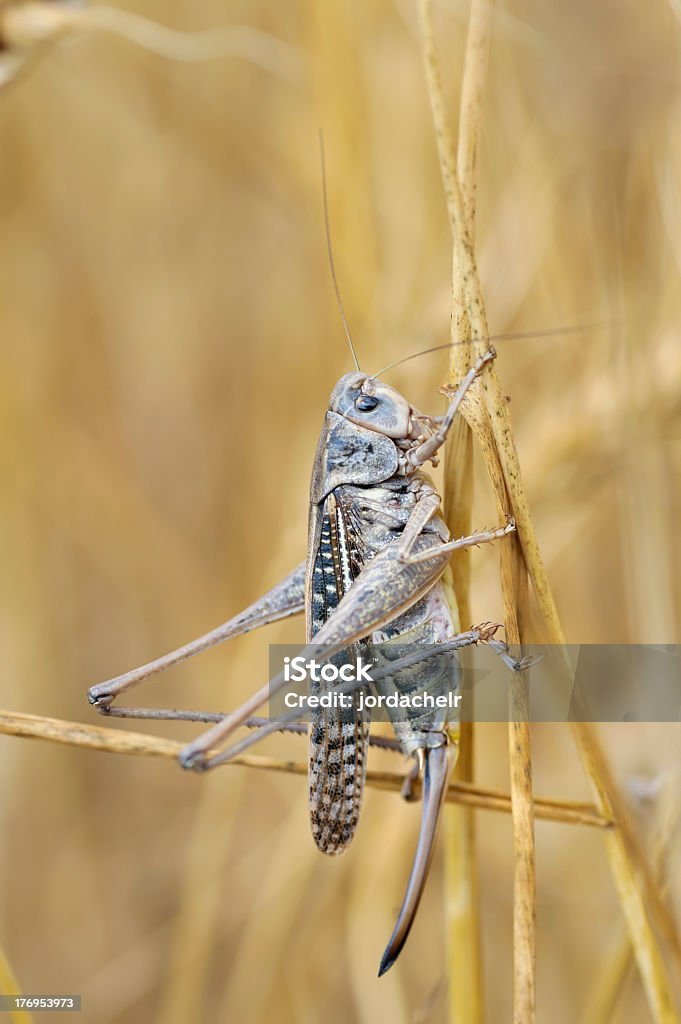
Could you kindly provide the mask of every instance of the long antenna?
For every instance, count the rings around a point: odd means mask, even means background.
[[[488,343],[501,341],[539,338],[584,333],[589,331],[612,327],[623,322],[617,319],[612,319],[581,325],[570,325],[561,327],[519,332],[512,332],[482,337],[472,337],[431,347],[403,357],[389,364],[371,376],[372,380],[401,364],[427,354],[445,350],[460,345],[472,343]]]
[[[321,161],[324,215],[327,247],[331,276],[345,333],[357,371],[361,371],[356,352],[351,336],[343,305],[336,274],[332,248],[328,206],[326,170],[323,134],[320,128],[319,134],[320,154]]]

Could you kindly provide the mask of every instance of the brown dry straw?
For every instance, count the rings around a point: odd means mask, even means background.
[[[581,1024],[603,1024],[613,1018],[617,1004],[633,965],[633,952],[630,935],[623,929],[614,939],[612,947],[607,956],[588,997]],[[655,821],[650,844],[650,854],[656,877],[666,899],[670,894],[668,864],[681,819],[681,792],[679,788],[681,777],[678,771],[661,780],[655,780],[655,789],[659,789],[655,801]]]
[[[181,742],[136,732],[98,726],[5,710],[0,710],[0,734],[37,739],[65,745],[116,754],[158,758],[175,761],[183,747]],[[593,804],[575,801],[537,798],[537,817],[567,824],[585,825],[608,830],[613,824],[598,812]],[[500,790],[451,781],[448,789],[447,802],[459,805],[506,812],[511,812],[511,797]],[[227,765],[298,775],[307,775],[307,763],[256,755],[242,755],[233,758]],[[406,776],[399,772],[368,770],[367,785],[386,791],[401,792]],[[419,795],[419,782],[414,782],[414,795]]]

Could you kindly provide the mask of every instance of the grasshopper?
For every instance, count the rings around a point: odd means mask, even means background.
[[[436,462],[465,394],[496,354],[492,346],[480,356],[456,389],[444,418],[424,415],[394,388],[359,370],[342,376],[332,391],[316,453],[311,480],[307,558],[275,587],[240,614],[205,635],[148,664],[90,688],[88,700],[103,713],[129,712],[111,706],[116,697],[149,677],[213,645],[280,619],[305,612],[307,645],[301,653],[306,660],[348,659],[359,646],[370,652],[375,645],[399,653],[391,668],[375,675],[377,686],[411,692],[431,687],[443,671],[443,660],[421,655],[398,659],[405,646],[436,645],[443,651],[491,640],[496,626],[488,624],[457,635],[441,581],[453,551],[502,538],[515,529],[512,518],[501,527],[453,540],[439,512],[441,499],[422,467]],[[309,809],[313,838],[321,852],[333,855],[343,852],[353,839],[360,814],[370,739],[368,713],[353,707],[315,710],[309,724]],[[415,762],[410,778],[423,777],[422,815],[415,857],[399,917],[380,964],[379,977],[393,965],[409,934],[427,877],[456,744],[450,743],[448,712],[438,710],[394,717],[398,748]],[[283,671],[237,709],[219,720],[179,754],[182,766],[201,771],[226,761],[278,727],[277,723],[255,719],[256,730],[227,749],[218,749],[239,726],[254,724],[250,716],[285,684]]]

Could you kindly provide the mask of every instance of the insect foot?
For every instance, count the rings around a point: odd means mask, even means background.
[[[545,654],[541,653],[525,656],[520,659],[513,657],[507,644],[493,639],[489,641],[489,645],[509,667],[513,672],[521,672],[530,668],[544,660]]]
[[[503,628],[503,624],[491,622],[488,621],[476,626],[472,626],[472,631],[480,634],[480,642],[487,643],[493,638],[498,629]]]
[[[178,761],[182,768],[199,772],[205,772],[208,768],[207,758],[205,752],[196,749],[190,744],[181,750],[178,756]]]
[[[110,693],[106,684],[99,684],[91,687],[88,691],[87,696],[89,703],[102,713],[106,713],[114,700],[114,695]]]
[[[487,363],[491,363],[497,356],[497,352],[491,344],[488,349],[477,359],[471,370],[473,377],[477,377]],[[450,385],[444,385],[439,388],[440,393],[448,397],[453,397],[458,391],[461,385],[452,386]]]

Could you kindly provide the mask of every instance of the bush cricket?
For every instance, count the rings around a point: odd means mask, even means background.
[[[316,454],[311,483],[307,560],[244,612],[204,636],[155,661],[89,689],[89,701],[106,713],[115,697],[154,674],[217,643],[271,622],[306,611],[308,644],[300,654],[308,661],[349,656],[354,646],[380,644],[382,653],[394,645],[399,657],[405,646],[443,645],[443,651],[491,639],[495,628],[487,624],[457,637],[441,581],[452,551],[502,538],[515,528],[512,520],[496,529],[453,540],[438,512],[441,499],[421,468],[438,456],[464,395],[496,353],[490,347],[476,362],[455,393],[445,416],[437,420],[420,413],[397,390],[360,371],[342,376],[332,392]],[[318,848],[329,855],[341,853],[353,838],[361,807],[369,740],[369,714],[339,708],[314,711],[309,730],[309,802],[312,831]],[[417,849],[404,901],[380,967],[381,975],[394,963],[409,933],[427,876],[448,779],[451,757],[446,715],[439,711],[415,716],[396,715],[394,726],[402,753],[413,758],[424,781],[422,817]],[[244,703],[187,746],[180,757],[184,767],[202,770],[226,761],[278,727],[276,722],[262,724],[238,743],[216,754],[212,752],[284,685],[283,671]],[[398,663],[377,684],[383,688],[392,684],[405,692],[434,685],[447,660],[424,655],[400,671]]]
[[[151,676],[218,643],[289,616],[305,612],[307,645],[300,653],[306,660],[346,662],[361,649],[369,654],[379,649],[386,667],[373,675],[376,691],[412,693],[430,689],[445,680],[455,688],[457,668],[450,658],[433,657],[433,647],[442,653],[487,641],[513,670],[526,666],[513,660],[502,643],[493,639],[497,625],[487,623],[457,636],[441,580],[453,551],[503,538],[515,529],[512,518],[499,527],[452,540],[439,511],[441,498],[422,469],[430,461],[434,466],[464,397],[496,353],[491,345],[477,360],[452,394],[445,417],[423,415],[398,391],[360,369],[344,313],[331,252],[325,178],[323,174],[325,223],[331,273],[344,327],[356,369],[340,378],[331,394],[314,460],[310,492],[307,558],[282,581],[243,612],[203,636],[147,664],[90,688],[87,698],[101,712],[124,717],[164,717],[217,722],[182,751],[179,759],[184,767],[202,771],[224,762],[281,727],[283,723],[250,717],[286,684],[283,670],[232,713],[222,716],[111,707],[116,697]],[[309,811],[313,837],[320,851],[331,855],[342,853],[353,838],[361,808],[370,738],[369,714],[354,707],[314,710],[309,725]],[[416,851],[401,910],[380,964],[379,977],[394,964],[409,934],[425,885],[456,745],[450,742],[448,711],[390,714],[397,741],[381,741],[415,760],[403,795],[409,796],[409,778],[423,777],[422,815]],[[255,730],[225,749],[220,746],[243,724]],[[338,687],[350,693],[358,683]]]

